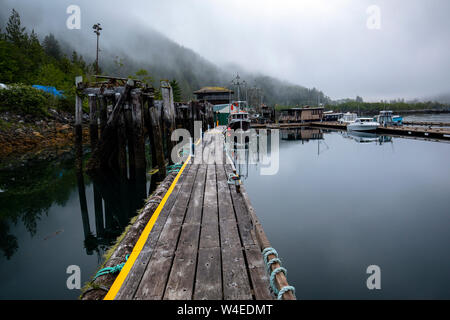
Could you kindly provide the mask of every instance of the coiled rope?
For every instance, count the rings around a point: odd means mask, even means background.
[[[126,261],[113,267],[107,267],[103,268],[97,272],[92,281],[94,281],[99,277],[108,274],[113,274],[117,273],[121,271],[125,264],[128,259],[129,255],[128,255],[125,257]]]
[[[275,284],[275,278],[278,273],[283,272],[287,278],[287,270],[281,266],[281,261],[278,257],[277,251],[273,247],[269,247],[264,249],[262,253],[264,261],[266,265],[267,271],[270,275],[270,285],[278,300],[282,300],[284,293],[291,291],[295,298],[295,288],[292,286],[285,286],[279,290],[278,289]],[[280,266],[271,271],[271,265],[277,262]],[[268,255],[273,255],[276,257],[268,260]]]

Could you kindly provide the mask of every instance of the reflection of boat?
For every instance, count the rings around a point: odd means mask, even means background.
[[[378,141],[378,137],[377,134],[368,132],[354,131],[349,131],[348,133],[347,131],[347,136],[351,138],[360,143],[368,143],[376,141]]]
[[[358,118],[353,122],[348,124],[347,126],[347,130],[352,131],[374,131],[378,128],[379,124],[380,123],[376,122],[371,118]]]
[[[376,133],[372,132],[350,131],[346,132],[343,132],[343,137],[352,139],[359,143],[366,143],[377,142],[381,145],[384,143],[388,142],[392,142],[392,137],[388,136],[378,136]]]
[[[250,122],[249,115],[247,112],[241,111],[236,111],[238,112],[234,112],[229,115],[228,123],[228,127],[234,130],[236,130],[240,129],[244,131],[245,131],[249,130],[250,126]]]

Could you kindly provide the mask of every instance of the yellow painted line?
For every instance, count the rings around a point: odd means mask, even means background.
[[[107,294],[104,298],[104,300],[114,300],[122,285],[140,253],[145,244],[150,233],[155,223],[167,200],[173,191],[174,188],[191,157],[189,156],[175,178],[167,192],[150,219],[134,247],[127,261],[119,274],[112,285]]]

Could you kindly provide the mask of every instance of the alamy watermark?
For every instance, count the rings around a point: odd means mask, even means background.
[[[269,130],[258,130],[252,129],[244,131],[239,129],[237,130],[226,130],[225,134],[217,130],[212,132],[204,133],[211,135],[206,144],[202,138],[203,134],[201,130],[202,122],[196,121],[194,124],[194,137],[192,138],[189,131],[185,129],[178,129],[174,130],[171,136],[172,141],[178,142],[171,151],[171,159],[173,163],[179,163],[184,161],[188,155],[193,156],[193,164],[219,164],[232,162],[236,165],[242,164],[247,165],[259,164],[261,175],[274,175],[278,173],[280,160],[279,151],[279,129]],[[224,158],[224,151],[227,156]]]
[[[79,266],[75,265],[71,265],[67,267],[66,272],[66,273],[70,275],[67,279],[66,281],[66,285],[69,290],[80,289],[81,287],[81,270]]]
[[[368,274],[370,274],[366,282],[367,287],[370,291],[375,289],[380,290],[381,288],[381,270],[379,266],[375,265],[371,265],[367,267],[366,272]]]
[[[380,30],[381,28],[381,10],[379,6],[375,5],[371,5],[366,9],[366,13],[369,15],[366,22],[366,25],[369,30]]]
[[[81,10],[79,6],[77,5],[71,5],[67,7],[66,12],[69,16],[66,21],[66,27],[71,30],[77,29],[76,30],[82,29],[81,28]]]

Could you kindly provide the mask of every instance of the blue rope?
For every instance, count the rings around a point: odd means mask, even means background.
[[[273,291],[277,296],[279,294],[279,290],[276,287],[275,282],[274,284],[276,274],[283,272],[287,277],[287,271],[286,269],[282,267],[277,267],[279,268],[274,269],[271,274],[270,277],[270,284]]]
[[[114,274],[120,272],[124,266],[126,262],[121,263],[113,267],[106,267],[98,271],[96,275],[94,276],[93,281],[94,281],[100,276],[102,276],[108,274]],[[129,255],[128,254],[125,258],[127,262],[129,256]]]
[[[288,291],[292,291],[292,292],[295,298],[295,288],[292,286],[286,286],[282,288],[279,292],[277,298],[278,300],[282,300],[283,294],[287,292]]]
[[[295,288],[292,286],[286,286],[278,290],[275,284],[275,276],[282,271],[287,278],[287,271],[285,268],[281,267],[281,261],[278,257],[277,251],[271,247],[267,247],[262,252],[265,265],[266,263],[267,272],[270,273],[270,285],[278,300],[282,299],[284,293],[288,291],[292,291],[295,297]],[[277,262],[280,266],[272,271],[271,270],[271,265]],[[276,257],[268,260],[268,255],[273,255]]]
[[[272,254],[276,256],[278,259],[278,254],[276,250],[274,248],[270,247],[265,249],[264,249],[262,253],[264,257],[264,262],[267,263],[268,255]]]
[[[270,260],[266,263],[267,271],[269,274],[271,270],[271,265],[275,263],[279,263],[281,266],[281,260],[277,258],[274,258]]]

